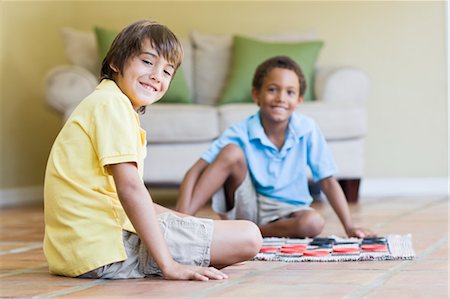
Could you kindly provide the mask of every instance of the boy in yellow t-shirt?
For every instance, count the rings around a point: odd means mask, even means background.
[[[146,140],[145,131],[141,129],[137,112],[145,111],[145,106],[158,101],[168,89],[171,80],[182,60],[182,47],[175,35],[163,25],[143,20],[129,25],[118,34],[102,64],[101,81],[94,92],[85,98],[71,115],[54,142],[46,168],[44,192],[45,208],[45,227],[44,250],[51,273],[73,277],[117,279],[122,278],[140,278],[152,275],[161,275],[167,279],[195,280],[224,279],[227,275],[214,267],[221,267],[249,259],[257,253],[261,243],[261,235],[257,226],[249,221],[218,221],[196,218],[175,212],[153,203],[142,179],[143,161],[146,154]]]

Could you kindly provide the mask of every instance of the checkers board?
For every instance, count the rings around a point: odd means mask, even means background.
[[[325,237],[299,239],[287,238],[264,238],[262,246],[259,253],[252,260],[271,261],[300,262],[328,262],[351,261],[397,260],[410,260],[415,258],[415,253],[412,246],[412,239],[410,234],[407,235],[388,235],[384,237],[368,238],[361,239],[355,238],[343,238],[335,236]]]

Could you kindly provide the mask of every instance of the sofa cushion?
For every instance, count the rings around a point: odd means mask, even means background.
[[[180,66],[171,81],[168,89],[166,93],[158,102],[164,104],[174,103],[178,103],[191,104],[192,102],[192,98],[191,93],[188,86],[183,74],[184,74],[183,68]]]
[[[274,43],[264,42],[240,36],[235,36],[232,54],[232,63],[227,82],[220,100],[220,104],[243,102],[252,102],[251,91],[251,84],[255,70],[260,63],[273,56],[280,55],[284,55],[288,56],[298,63],[301,67],[307,83],[307,88],[304,97],[305,101],[310,101],[313,97],[313,91],[312,84],[315,65],[320,50],[323,44],[321,41],[311,41],[291,43]]]
[[[88,32],[77,30],[70,28],[62,28],[60,32],[61,34],[65,56],[68,62],[73,65],[81,67],[86,69],[95,75],[98,76],[100,68],[100,63],[98,57],[98,53],[96,40],[95,36],[92,32]]]
[[[154,104],[147,107],[146,113],[141,116],[141,127],[147,131],[148,142],[153,143],[169,143],[192,142],[210,141],[217,137],[219,133],[217,109],[211,106],[201,105],[171,104]]]
[[[327,103],[317,101],[300,104],[297,111],[314,119],[318,124],[327,140],[340,140],[364,137],[367,131],[367,126],[366,111],[363,105],[331,103]],[[233,104],[225,105],[219,107],[219,127],[221,133],[232,124],[243,120],[248,116],[254,113],[259,109],[257,105],[252,103]]]
[[[367,74],[363,71],[354,67],[342,66],[337,67],[329,66],[327,67],[320,67],[316,68],[316,72],[314,86],[317,99],[328,102],[361,102],[367,99],[368,96],[370,83]]]
[[[165,95],[161,98],[160,103],[192,103],[192,97],[188,85],[184,76],[184,71],[181,65],[173,78],[167,91]],[[109,29],[99,27],[95,27],[95,32],[97,40],[98,46],[99,56],[102,61],[109,50],[111,45],[118,33],[117,31]]]
[[[213,105],[219,103],[219,98],[226,81],[230,66],[231,54],[231,50],[233,43],[233,39],[231,35],[210,34],[196,31],[192,31],[191,37],[193,48],[193,59],[194,63],[193,67],[194,77],[194,103]],[[291,32],[254,35],[252,37],[258,40],[269,42],[297,42],[317,39],[317,36],[313,31],[300,33]]]
[[[337,171],[335,177],[342,179],[349,179],[360,178],[364,176],[364,138],[355,138],[353,139],[349,139],[335,140],[331,142],[328,142],[329,147],[336,161],[337,167]]]
[[[232,37],[228,36],[205,34],[193,31],[191,35],[194,53],[193,55],[194,65],[194,100],[196,103],[213,105],[217,103],[222,89],[225,83],[229,67],[230,56],[232,41]]]
[[[94,30],[96,38],[98,52],[99,60],[102,62],[109,50],[111,45],[118,33],[118,31],[104,28],[100,27],[94,27]]]
[[[365,136],[367,132],[367,121],[366,108],[362,103],[358,104],[350,103],[328,103],[320,101],[315,101],[302,104],[296,110],[313,118],[318,124],[327,140],[339,140],[356,138],[360,138]]]
[[[145,160],[145,164],[143,176],[144,182],[149,182],[155,185],[179,185],[181,182],[185,174],[209,147],[211,143],[208,140],[207,142],[185,143],[171,143],[149,144],[147,148],[147,156]]]

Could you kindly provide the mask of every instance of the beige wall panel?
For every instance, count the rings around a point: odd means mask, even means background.
[[[47,2],[33,1],[29,2],[1,2],[1,136],[1,189],[22,187],[42,184],[48,152],[59,129],[59,117],[45,106],[42,84],[43,77],[50,68],[65,62],[59,30],[63,25],[90,31],[95,25],[117,29],[137,19],[152,18],[167,25],[181,37],[187,37],[192,30],[221,34],[239,33],[243,34],[314,31],[326,42],[320,55],[319,64],[351,65],[364,69],[369,75],[372,83],[370,96],[367,102],[369,123],[366,152],[366,177],[434,177],[447,175],[448,126],[447,121],[446,33],[445,2],[371,2],[367,1],[339,2],[191,2],[156,2],[91,2],[87,1]]]

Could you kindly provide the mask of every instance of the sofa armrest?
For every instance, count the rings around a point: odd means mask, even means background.
[[[69,110],[71,111],[82,100],[95,89],[98,84],[98,80],[92,73],[85,69],[77,66],[67,65],[59,66],[52,69],[48,72],[44,80],[46,97],[47,103],[53,108],[59,112],[65,117],[67,116]]]
[[[314,86],[314,90],[317,100],[329,102],[362,102],[368,97],[369,89],[369,78],[363,71],[352,67],[318,67],[316,71]]]

